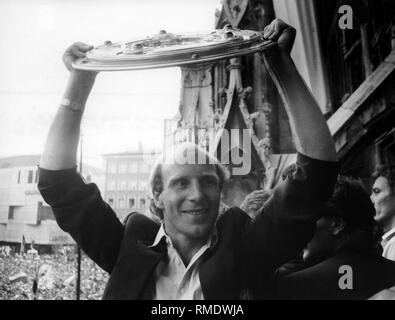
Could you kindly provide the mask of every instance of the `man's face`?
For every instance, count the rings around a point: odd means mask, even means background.
[[[315,264],[331,256],[334,250],[335,242],[333,220],[329,218],[323,217],[316,222],[316,230],[313,238],[307,245],[303,253],[303,260],[304,260],[312,264]]]
[[[186,165],[175,165],[164,165],[162,172],[163,190],[159,197],[164,209],[164,221],[166,232],[172,237],[186,237],[194,241],[201,241],[207,239],[213,229],[218,213],[220,201],[220,180],[218,176],[214,165],[198,165],[194,164]]]
[[[375,219],[380,225],[385,226],[395,215],[395,194],[392,192],[389,184],[387,178],[383,177],[384,176],[379,176],[375,181],[372,190],[371,199],[374,205],[376,212]]]

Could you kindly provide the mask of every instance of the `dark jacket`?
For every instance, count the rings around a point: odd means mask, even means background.
[[[278,286],[278,297],[282,299],[333,300],[367,299],[382,290],[391,287],[395,285],[395,262],[384,258],[377,254],[371,253],[372,254],[349,250],[344,250],[333,256],[311,267],[301,267],[296,272],[297,266],[293,264],[294,270],[287,275],[281,277]],[[343,271],[341,267],[345,268]]]
[[[200,282],[205,299],[228,299],[269,298],[273,297],[274,283],[273,279],[274,271],[281,265],[296,255],[313,236],[315,228],[315,223],[324,204],[331,195],[337,173],[337,163],[314,160],[302,155],[298,155],[297,170],[278,186],[260,214],[253,221],[244,212],[237,208],[230,209],[219,217],[217,221],[218,240],[215,246],[205,252],[199,271]],[[150,299],[154,288],[153,277],[155,268],[161,259],[166,258],[166,248],[164,243],[155,249],[148,246],[153,244],[159,225],[142,215],[136,213],[129,216],[124,224],[120,222],[110,206],[103,201],[96,185],[85,183],[74,169],[59,171],[51,171],[40,168],[39,179],[39,189],[46,202],[51,206],[59,226],[73,237],[89,257],[111,274],[103,296],[104,299]]]

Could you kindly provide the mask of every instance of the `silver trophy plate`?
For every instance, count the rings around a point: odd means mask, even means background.
[[[95,47],[87,53],[85,58],[79,59],[73,64],[73,67],[80,70],[101,71],[112,71],[135,70],[170,67],[186,65],[199,64],[258,52],[269,48],[275,45],[273,41],[263,39],[262,33],[257,31],[232,29],[227,27],[225,28],[203,33],[181,34],[168,33],[163,30],[154,36],[134,39],[127,41],[113,43],[109,41]]]

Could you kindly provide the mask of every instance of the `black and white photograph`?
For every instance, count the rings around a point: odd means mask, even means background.
[[[247,300],[395,300],[395,1],[391,0],[87,0],[0,0],[0,35],[3,43],[0,52],[0,300],[160,300],[145,306],[144,315],[158,317],[249,316]],[[186,300],[198,300],[191,304],[179,303]]]

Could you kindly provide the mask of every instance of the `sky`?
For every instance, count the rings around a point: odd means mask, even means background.
[[[139,36],[147,36],[155,34],[161,29],[177,33],[210,30],[214,28],[214,10],[221,7],[220,0],[76,0],[0,0],[0,35],[2,42],[0,53],[0,157],[41,153],[52,120],[61,101],[68,78],[68,73],[61,60],[64,50],[75,41],[82,41],[93,45],[100,44],[107,40],[116,41],[125,40]],[[145,149],[161,149],[163,141],[163,122],[176,114],[180,98],[180,81],[181,73],[179,67],[140,71],[106,72],[99,74],[88,101],[82,124],[84,161],[98,167],[102,166],[102,154],[136,150],[140,141]]]

